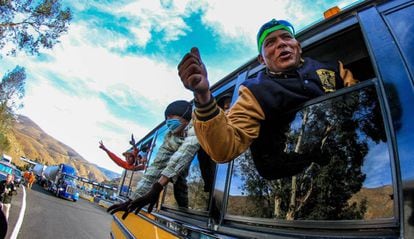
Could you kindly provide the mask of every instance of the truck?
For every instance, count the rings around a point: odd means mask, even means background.
[[[8,163],[11,163],[12,159],[12,157],[6,154],[3,154],[1,160]]]
[[[67,164],[62,164],[51,166],[46,167],[43,173],[47,181],[47,189],[53,193],[58,197],[65,198],[71,200],[75,202],[79,199],[79,193],[76,185],[77,173],[75,168]]]
[[[47,180],[46,179],[44,175],[44,170],[45,170],[47,166],[39,163],[32,168],[33,173],[35,174],[36,180],[40,186],[41,185],[44,186]]]

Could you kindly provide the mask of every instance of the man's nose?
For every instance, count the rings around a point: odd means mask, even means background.
[[[280,38],[278,39],[277,40],[276,45],[278,49],[281,48],[283,48],[287,46],[286,42],[281,38]]]

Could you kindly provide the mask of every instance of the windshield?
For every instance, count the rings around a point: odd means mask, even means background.
[[[21,171],[20,171],[16,169],[15,171],[14,169],[14,174],[17,176],[21,176]]]
[[[73,176],[67,175],[63,175],[63,179],[66,181],[69,181],[74,183],[75,182],[75,178]]]

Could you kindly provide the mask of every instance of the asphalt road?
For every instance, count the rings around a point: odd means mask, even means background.
[[[56,197],[36,184],[32,189],[26,189],[26,208],[22,225],[17,236],[18,239],[35,239],[39,238],[46,239],[64,238],[99,239],[101,238],[106,239],[110,237],[110,224],[112,219],[111,215],[105,212],[105,209],[94,203],[81,199],[76,202]],[[17,195],[13,199],[11,213],[9,220],[9,226],[8,235],[9,237],[15,225],[13,225],[17,220],[19,212],[19,207],[21,208],[22,193],[22,188],[20,188]]]

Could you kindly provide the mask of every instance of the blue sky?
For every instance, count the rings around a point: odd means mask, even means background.
[[[24,108],[18,112],[29,117],[50,135],[73,148],[87,160],[116,172],[122,172],[98,147],[98,143],[101,139],[107,147],[119,155],[127,148],[131,132],[138,138],[142,137],[163,120],[163,112],[168,103],[178,99],[191,100],[192,94],[183,88],[178,77],[176,67],[182,56],[193,46],[198,47],[208,69],[210,82],[213,84],[232,71],[256,56],[256,32],[263,23],[273,18],[289,20],[298,30],[322,18],[322,11],[336,5],[342,8],[354,1],[313,0],[295,1],[273,0],[254,1],[216,0],[205,1],[143,0],[135,1],[129,0],[69,1],[63,1],[63,5],[71,8],[73,16],[68,32],[52,50],[42,50],[40,56],[28,56],[22,53],[14,57],[2,57],[0,67],[0,73],[4,73],[19,65],[25,67],[27,74],[26,95],[24,101]]]

